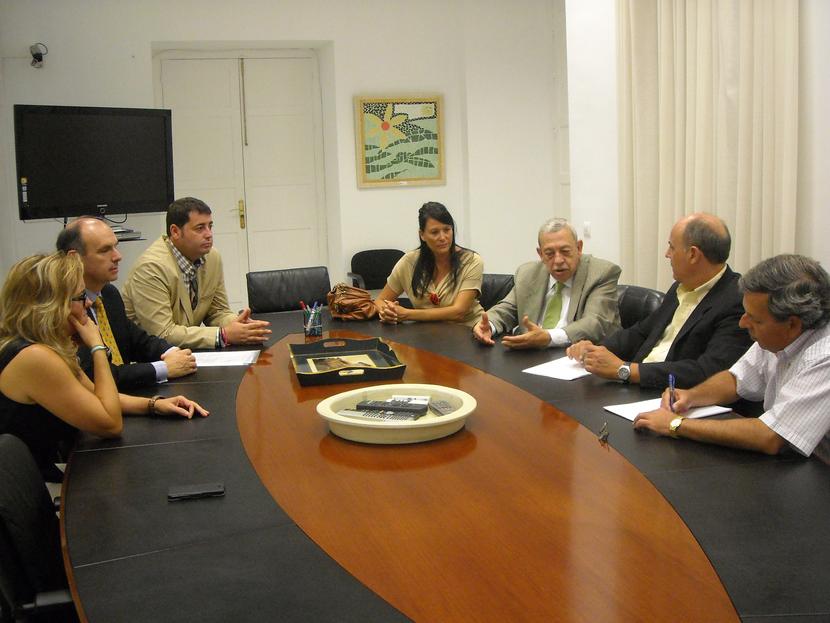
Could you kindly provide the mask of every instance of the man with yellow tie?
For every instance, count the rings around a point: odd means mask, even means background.
[[[583,241],[579,240],[575,230],[565,219],[553,218],[545,222],[539,230],[537,251],[540,261],[523,264],[518,268],[514,277],[514,287],[505,298],[483,314],[480,322],[472,328],[474,337],[483,344],[494,345],[494,336],[505,334],[501,341],[504,346],[513,349],[563,347],[579,340],[599,340],[620,327],[617,298],[617,282],[621,272],[618,266],[605,260],[582,253]]]
[[[120,391],[153,384],[192,373],[196,368],[195,359],[190,350],[177,348],[160,338],[148,334],[127,318],[123,302],[117,288],[110,283],[117,279],[121,255],[117,248],[118,240],[110,227],[101,220],[91,217],[82,217],[70,223],[59,235],[56,244],[58,251],[78,254],[83,262],[86,295],[92,304],[87,312],[98,325],[103,340],[109,351],[113,376]],[[91,376],[92,372],[91,358],[87,349],[79,348],[78,355],[83,369]]]
[[[677,387],[688,388],[696,385],[718,372],[729,368],[744,354],[751,344],[749,334],[738,325],[743,312],[742,299],[738,286],[739,274],[732,271],[726,263],[731,247],[731,238],[726,224],[716,216],[697,212],[681,219],[672,228],[665,256],[670,261],[675,282],[666,294],[660,307],[646,318],[609,336],[598,345],[586,340],[575,344],[566,351],[571,358],[581,360],[588,371],[602,377],[652,388],[666,388],[671,374]]]

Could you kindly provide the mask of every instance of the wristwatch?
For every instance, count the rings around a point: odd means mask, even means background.
[[[676,417],[672,419],[669,425],[669,435],[673,438],[679,438],[679,434],[678,431],[685,417],[681,415]]]
[[[624,383],[628,383],[630,378],[631,372],[630,368],[631,362],[626,362],[619,367],[617,371],[617,375],[618,379]]]

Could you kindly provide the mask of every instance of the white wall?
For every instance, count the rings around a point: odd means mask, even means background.
[[[536,259],[536,242],[539,225],[548,218],[562,215],[554,204],[553,120],[554,90],[552,66],[554,55],[552,2],[544,0],[527,3],[530,19],[515,19],[515,3],[498,0],[464,0],[465,14],[475,17],[475,28],[465,28],[466,129],[467,133],[470,225],[474,247],[484,257],[487,272],[512,273],[520,262]],[[509,187],[509,195],[501,191]]]
[[[53,250],[55,237],[61,226],[58,221],[36,221],[25,223],[18,220],[15,187],[12,105],[18,103],[153,107],[153,97],[149,46],[126,30],[129,25],[146,21],[136,15],[127,3],[101,3],[92,10],[72,6],[78,3],[30,2],[4,2],[0,19],[0,53],[3,69],[0,91],[0,145],[5,163],[6,184],[0,191],[0,240],[3,277],[12,262],[33,252]],[[50,48],[42,69],[29,67],[28,47],[35,42],[43,42]],[[149,233],[161,232],[160,217],[146,215],[129,219],[134,227]],[[126,264],[138,254],[137,242],[124,246]]]
[[[343,278],[351,253],[369,247],[413,248],[417,242],[417,208],[426,200],[444,201],[459,223],[460,241],[483,252],[488,272],[508,272],[533,253],[533,232],[551,209],[549,134],[550,87],[546,72],[552,49],[549,5],[557,0],[518,0],[514,2],[459,0],[424,0],[416,4],[395,0],[383,3],[292,0],[221,2],[217,0],[63,0],[4,0],[0,5],[0,153],[5,161],[0,172],[0,271],[4,276],[10,264],[28,253],[50,249],[61,224],[54,221],[22,223],[17,218],[11,105],[16,103],[153,107],[152,52],[177,42],[193,47],[313,47],[319,51],[323,102],[329,265],[333,279]],[[436,92],[444,95],[445,110],[446,186],[361,190],[356,187],[353,106],[354,94]],[[160,216],[133,216],[128,223],[153,238],[162,229]],[[29,68],[28,46],[40,40],[50,47],[43,69]],[[133,243],[121,245],[125,252],[123,275],[144,245]]]
[[[586,222],[590,223],[590,237],[585,236],[585,251],[615,262],[620,260],[619,221],[617,76],[616,0],[566,0],[569,131],[570,142],[571,220],[581,233]]]

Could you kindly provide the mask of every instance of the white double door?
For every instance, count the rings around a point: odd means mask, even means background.
[[[221,54],[199,56],[182,52],[165,52],[157,57],[157,101],[161,107],[172,109],[175,197],[192,196],[203,200],[212,208],[214,223],[214,244],[222,256],[229,299],[234,310],[247,305],[245,272],[327,264],[323,186],[321,111],[316,58],[309,52],[286,52],[260,56]]]

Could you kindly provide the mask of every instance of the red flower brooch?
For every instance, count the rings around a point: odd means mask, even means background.
[[[436,306],[440,305],[440,300],[439,296],[434,292],[429,293],[429,299],[432,304]]]

